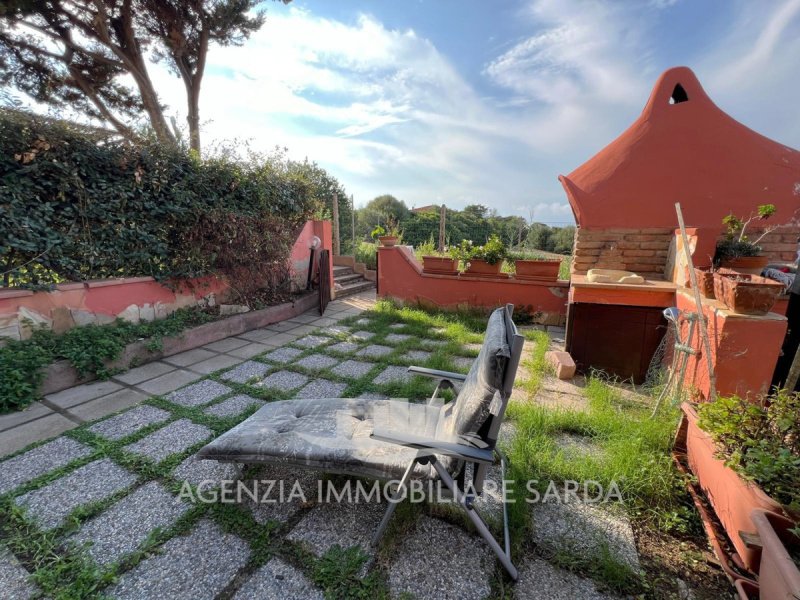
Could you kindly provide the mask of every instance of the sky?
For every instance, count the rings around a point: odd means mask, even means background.
[[[339,179],[360,207],[379,194],[390,193],[412,206],[444,203],[455,209],[478,202],[505,214],[557,225],[575,222],[557,176],[571,172],[625,130],[639,115],[659,74],[671,66],[689,65],[718,106],[754,130],[795,148],[800,148],[800,0],[518,0],[296,0],[290,4],[266,2],[267,24],[241,47],[211,47],[201,97],[204,145],[223,139],[248,139],[256,148],[286,147],[293,158],[315,160]],[[183,84],[164,69],[157,68],[153,78],[171,114],[183,118]]]

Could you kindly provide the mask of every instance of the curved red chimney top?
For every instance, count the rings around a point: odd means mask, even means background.
[[[722,228],[721,219],[730,212],[746,217],[760,204],[776,204],[775,222],[789,221],[800,206],[800,155],[798,151],[762,136],[743,125],[719,109],[706,94],[693,72],[688,67],[675,67],[664,72],[659,78],[641,115],[624,133],[567,176],[559,176],[579,225],[588,228],[629,227],[676,227],[675,202],[681,202],[687,226]]]

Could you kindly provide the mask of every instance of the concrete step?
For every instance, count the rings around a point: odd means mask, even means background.
[[[350,273],[352,274],[340,275],[335,275],[333,280],[337,283],[344,285],[358,281],[364,279],[362,275],[357,273]]]
[[[359,282],[346,285],[336,289],[336,295],[337,299],[340,298],[358,293],[366,290],[375,288],[375,283],[367,280],[364,280]]]
[[[342,265],[337,267],[336,264],[333,268],[334,279],[339,276],[348,275],[353,273],[353,269],[351,267]]]

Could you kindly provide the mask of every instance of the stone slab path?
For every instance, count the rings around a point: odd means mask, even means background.
[[[233,465],[193,459],[197,449],[270,401],[299,397],[348,397],[385,398],[433,391],[406,373],[411,363],[466,372],[479,348],[477,342],[457,347],[435,328],[425,336],[411,336],[400,322],[382,329],[373,322],[374,293],[331,302],[323,321],[313,312],[134,369],[105,382],[92,383],[50,395],[21,417],[0,419],[0,452],[11,456],[0,462],[0,502],[10,502],[23,516],[16,526],[49,533],[60,561],[77,561],[109,583],[96,592],[106,597],[127,599],[304,598],[338,598],[387,589],[393,598],[444,599],[480,599],[499,596],[513,588],[513,598],[609,598],[591,582],[556,567],[529,548],[513,559],[520,569],[520,581],[511,589],[489,548],[451,510],[399,509],[395,527],[377,549],[368,544],[386,504],[318,502],[316,487],[326,483],[345,484],[353,481],[307,471],[300,472],[269,465],[239,473]],[[598,520],[576,508],[566,520],[563,514],[542,514],[534,542],[544,548],[554,538],[583,542],[579,532],[603,523],[624,559],[638,565],[627,521]],[[33,598],[43,594],[28,570],[51,568],[24,551],[16,555],[0,543],[0,597]],[[297,478],[308,496],[281,503],[264,502],[265,482],[291,484]],[[236,479],[253,491],[240,503],[223,502],[224,483]],[[495,525],[503,512],[499,497],[486,497],[478,505]],[[500,488],[500,469],[493,466],[488,477]],[[510,423],[502,432],[501,439],[514,434]],[[69,591],[82,597],[78,582]],[[29,444],[60,436],[26,450]]]

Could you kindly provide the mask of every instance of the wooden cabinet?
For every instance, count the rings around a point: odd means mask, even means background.
[[[666,331],[667,324],[661,308],[583,303],[575,303],[569,305],[566,347],[576,364],[578,371],[586,373],[593,367],[625,380],[633,380],[636,384],[644,382],[652,358]]]

